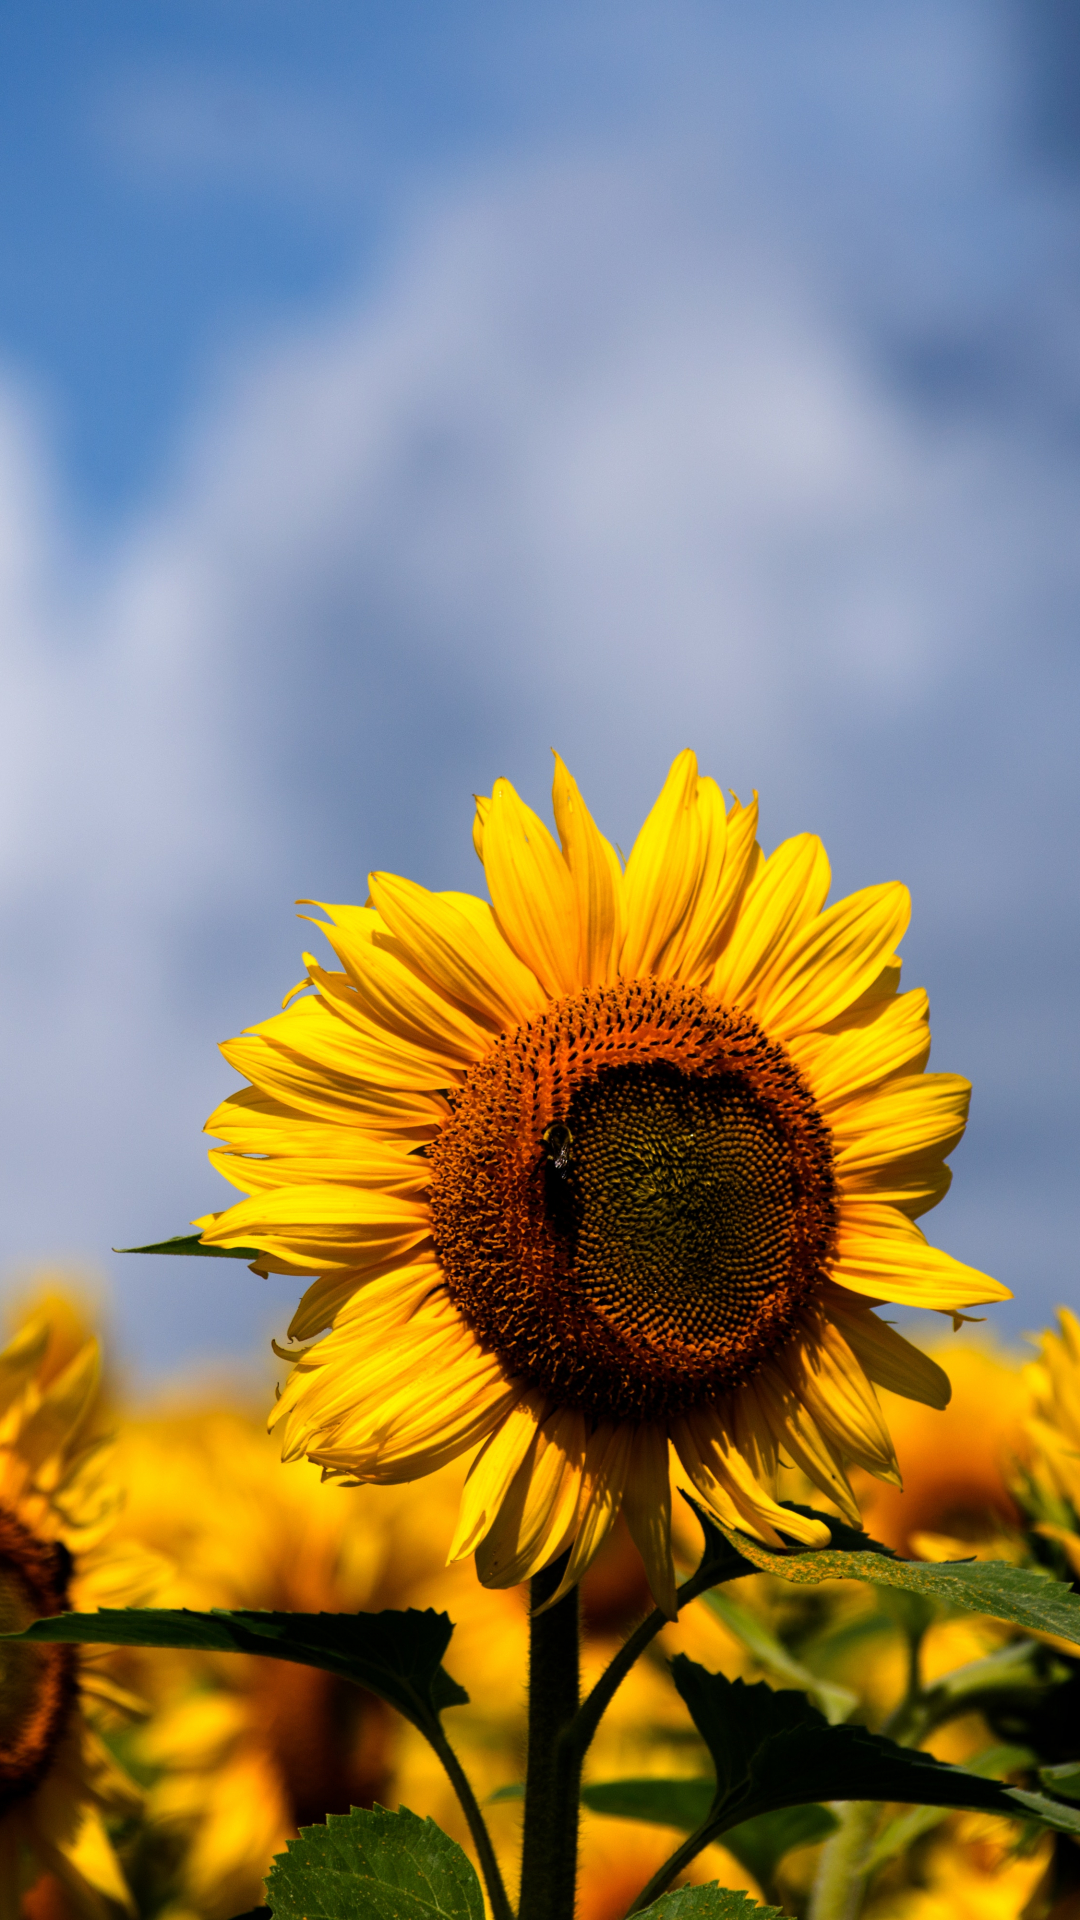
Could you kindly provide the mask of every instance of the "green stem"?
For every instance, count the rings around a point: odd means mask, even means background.
[[[428,1737],[450,1780],[465,1815],[480,1864],[489,1899],[493,1920],[513,1920],[513,1913],[483,1815],[469,1781],[441,1726],[437,1724],[437,1731],[428,1731]]]
[[[571,1734],[579,1702],[579,1631],[577,1587],[548,1611],[538,1611],[558,1588],[569,1556],[565,1555],[531,1581],[529,1708],[522,1871],[519,1920],[574,1920],[581,1761]]]
[[[668,1857],[640,1892],[628,1910],[627,1919],[647,1907],[670,1887],[672,1881],[696,1856],[707,1845],[717,1837],[711,1818],[689,1835],[676,1851]]]
[[[638,1626],[613,1658],[582,1704],[574,1719],[571,1732],[574,1749],[580,1763],[589,1747],[602,1717],[618,1688],[637,1660],[669,1620],[658,1607]],[[703,1578],[696,1574],[685,1581],[677,1592],[676,1603],[678,1611],[717,1582],[706,1573]]]
[[[823,1848],[809,1908],[809,1920],[855,1920],[861,1911],[868,1877],[867,1860],[881,1811],[878,1803],[851,1801],[835,1805],[840,1824]]]

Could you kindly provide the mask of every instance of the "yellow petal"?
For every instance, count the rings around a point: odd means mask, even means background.
[[[349,1302],[363,1294],[366,1312],[384,1311],[392,1322],[405,1322],[423,1299],[442,1283],[442,1273],[433,1254],[404,1262],[397,1256],[386,1262],[370,1262],[365,1268],[338,1270],[317,1280],[305,1292],[288,1328],[288,1339],[297,1343],[311,1340],[331,1326],[338,1315],[343,1314]]]
[[[430,893],[406,878],[383,873],[368,875],[372,898],[384,922],[401,942],[410,964],[442,994],[499,1029],[521,1024],[543,1004],[543,994],[535,978],[509,946],[486,903],[467,896]]]
[[[4,1413],[36,1371],[49,1343],[50,1325],[47,1314],[39,1313],[32,1316],[0,1353],[0,1414]]]
[[[929,1245],[916,1225],[891,1207],[844,1200],[841,1205],[838,1235],[838,1255],[830,1270],[830,1277],[844,1288],[872,1299],[939,1310],[951,1310],[1013,1297],[1008,1287]]]
[[[91,1409],[100,1387],[101,1371],[100,1351],[96,1340],[90,1339],[45,1390],[36,1410],[18,1433],[18,1454],[32,1473],[51,1456],[71,1443]]]
[[[970,1083],[954,1074],[916,1074],[891,1080],[878,1090],[835,1109],[829,1115],[840,1179],[933,1149],[942,1156],[953,1149],[964,1131],[970,1099]]]
[[[47,1776],[33,1799],[33,1817],[37,1832],[35,1849],[42,1861],[77,1899],[100,1912],[102,1903],[93,1897],[103,1895],[132,1916],[137,1910],[99,1811],[88,1803],[73,1807],[70,1796],[55,1775]]]
[[[520,1583],[562,1553],[575,1523],[586,1453],[586,1425],[583,1414],[565,1409],[548,1418],[540,1427],[503,1500],[496,1519],[477,1549],[476,1566],[482,1585],[503,1589]]]
[[[899,1472],[891,1439],[873,1388],[838,1326],[824,1320],[775,1356],[774,1363],[788,1381],[797,1399],[804,1405],[836,1454],[877,1476],[899,1483]]]
[[[850,1199],[891,1205],[914,1219],[940,1202],[948,1192],[952,1179],[951,1169],[946,1165],[940,1148],[927,1153],[853,1171],[843,1170],[840,1182],[842,1194]]]
[[[309,981],[362,1033],[388,1031],[426,1055],[466,1066],[481,1056],[491,1044],[492,1028],[454,1006],[392,952],[371,941],[363,944],[317,921],[347,971],[341,976],[324,971],[305,953]]]
[[[660,971],[665,952],[687,917],[697,891],[700,873],[701,825],[698,804],[698,775],[695,755],[687,749],[677,756],[658,798],[639,833],[627,863],[623,891],[625,933],[619,970],[628,977]]]
[[[320,1090],[304,1080],[301,1097],[290,1102],[254,1085],[239,1090],[220,1104],[205,1124],[205,1133],[222,1138],[239,1151],[271,1152],[277,1144],[282,1151],[302,1151],[308,1139],[325,1137],[308,1133],[312,1124],[347,1135],[362,1130],[367,1137],[408,1140],[417,1145],[434,1138],[449,1115],[449,1107],[440,1095],[406,1094],[390,1089],[355,1088],[343,1098],[320,1099]],[[264,1056],[273,1056],[275,1050],[263,1046]]]
[[[377,1260],[404,1254],[430,1237],[430,1214],[426,1203],[392,1195],[328,1184],[261,1192],[221,1213],[205,1216],[194,1222],[205,1245],[242,1247],[252,1244],[315,1270],[360,1266],[365,1258]]]
[[[836,903],[793,936],[756,995],[756,1015],[769,1032],[783,1039],[796,1032],[814,1030],[838,1018],[880,974],[906,930],[910,917],[909,891],[897,882],[867,888]]]
[[[220,1050],[228,1062],[261,1092],[321,1121],[364,1125],[369,1118],[377,1128],[414,1127],[432,1119],[442,1123],[450,1112],[440,1094],[362,1080],[355,1071],[340,1072],[323,1065],[315,1067],[309,1059],[254,1032],[223,1043]],[[451,1075],[443,1073],[444,1085]]]
[[[718,937],[725,915],[722,882],[727,852],[727,819],[722,794],[716,782],[707,776],[696,780],[696,805],[699,839],[696,882],[680,925],[663,951],[663,973],[696,984],[702,982],[710,971],[718,949]]]
[[[463,1490],[456,1529],[448,1555],[448,1565],[474,1552],[493,1524],[513,1481],[535,1441],[538,1429],[548,1412],[547,1403],[539,1393],[531,1392],[521,1399],[486,1442],[471,1465]]]
[[[621,943],[621,901],[622,879],[616,852],[596,827],[569,772],[556,753],[553,787],[553,810],[576,901],[578,932],[577,980],[580,987],[603,983],[614,977]]]
[[[792,941],[820,912],[829,889],[830,869],[824,847],[816,836],[806,834],[785,841],[762,865],[747,890],[711,979],[709,990],[722,1001],[755,1010],[758,991],[783,959]]]
[[[601,1423],[589,1436],[586,1446],[585,1464],[570,1556],[559,1586],[538,1611],[544,1611],[553,1606],[578,1584],[610,1532],[621,1510],[629,1470],[634,1430],[628,1423]]]
[[[484,867],[496,920],[508,943],[550,996],[557,997],[575,992],[584,984],[580,974],[578,930],[578,894],[568,863],[543,822],[518,796],[508,779],[495,782],[483,835]]]
[[[324,1077],[336,1084],[384,1085],[396,1090],[437,1091],[461,1078],[462,1067],[421,1049],[364,1019],[355,1003],[347,1018],[339,1005],[329,1002],[325,994],[294,1002],[287,1010],[260,1023],[253,1033],[287,1054],[317,1083]],[[324,977],[335,997],[348,988],[344,976]],[[233,1042],[221,1049],[234,1065]]]
[[[668,1439],[665,1427],[645,1423],[635,1430],[626,1475],[622,1509],[632,1538],[641,1556],[654,1601],[670,1620],[677,1617],[676,1585],[671,1543],[671,1494]]]
[[[356,1131],[351,1141],[335,1142],[333,1154],[314,1146],[312,1152],[254,1157],[221,1149],[210,1149],[208,1159],[222,1176],[247,1194],[285,1186],[338,1183],[417,1198],[430,1188],[431,1163],[422,1157],[383,1142],[367,1139]]]
[[[789,1053],[808,1082],[818,1107],[827,1114],[896,1074],[921,1074],[930,1051],[929,1004],[925,991],[918,989],[879,1002],[839,1030],[789,1036],[786,1042]]]
[[[947,1374],[936,1362],[904,1338],[870,1309],[830,1286],[823,1295],[823,1304],[830,1318],[836,1322],[869,1378],[877,1385],[904,1397],[940,1410],[947,1406],[951,1397],[951,1385]]]
[[[861,1523],[858,1506],[842,1462],[783,1371],[772,1366],[761,1369],[754,1382],[763,1412],[769,1421],[782,1457],[799,1469],[811,1483],[832,1500],[849,1524],[857,1526]]]
[[[707,1502],[724,1518],[733,1507],[738,1514],[738,1525],[771,1546],[783,1545],[778,1528],[790,1537],[813,1546],[827,1545],[830,1537],[826,1525],[784,1509],[756,1481],[749,1466],[733,1445],[723,1403],[716,1408],[700,1408],[671,1422],[671,1438],[690,1477]]]

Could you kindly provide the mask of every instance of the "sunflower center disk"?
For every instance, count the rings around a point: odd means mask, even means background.
[[[471,1073],[432,1155],[435,1234],[449,1292],[483,1344],[497,1351],[510,1373],[596,1418],[651,1420],[682,1411],[744,1381],[789,1334],[800,1307],[817,1287],[834,1242],[835,1188],[829,1134],[788,1056],[749,1019],[675,983],[646,980],[586,992],[552,1004],[537,1021],[504,1037]]]
[[[0,1645],[0,1812],[39,1786],[68,1722],[76,1691],[76,1649],[70,1645]],[[0,1632],[19,1632],[36,1618],[66,1610],[67,1604],[67,1559],[63,1549],[40,1541],[8,1511],[0,1506]]]

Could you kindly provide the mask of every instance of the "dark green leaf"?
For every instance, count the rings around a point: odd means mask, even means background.
[[[782,1920],[781,1910],[771,1906],[765,1907],[753,1901],[744,1893],[722,1888],[716,1882],[706,1886],[687,1888],[664,1894],[655,1902],[635,1915],[635,1920]]]
[[[379,1695],[425,1732],[444,1708],[467,1703],[468,1696],[440,1666],[454,1629],[449,1617],[430,1610],[385,1611],[374,1614],[317,1614],[139,1609],[105,1610],[94,1613],[67,1613],[39,1620],[19,1634],[0,1636],[8,1639],[244,1652],[331,1670]]]
[[[484,1920],[484,1904],[478,1877],[463,1851],[430,1819],[421,1819],[402,1807],[396,1814],[378,1807],[372,1811],[354,1810],[347,1815],[329,1815],[325,1825],[302,1829],[299,1838],[289,1842],[287,1854],[277,1856],[267,1882],[267,1895],[275,1920]]]
[[[920,1837],[931,1830],[947,1817],[948,1809],[932,1806],[913,1807],[889,1820],[877,1835],[864,1861],[865,1872],[873,1872],[891,1859],[906,1851]],[[1029,1748],[1000,1744],[988,1748],[967,1762],[967,1771],[998,1778],[1005,1774],[1030,1767],[1035,1759]]]
[[[763,1683],[751,1686],[713,1674],[680,1655],[672,1661],[672,1676],[715,1763],[718,1785],[709,1838],[715,1838],[753,1815],[818,1800],[877,1800],[985,1810],[1018,1818],[1028,1814],[1059,1830],[1080,1834],[1080,1811],[940,1762],[922,1751],[902,1747],[859,1726],[830,1726],[800,1691],[772,1691]]]
[[[858,1695],[850,1689],[824,1679],[799,1662],[761,1620],[727,1593],[713,1590],[702,1596],[704,1605],[747,1647],[761,1667],[775,1678],[803,1688],[832,1724],[848,1720],[858,1703]]]
[[[825,1514],[817,1514],[830,1528],[833,1544],[829,1549],[774,1551],[736,1530],[714,1525],[733,1549],[756,1570],[765,1571],[796,1584],[814,1584],[833,1579],[857,1579],[918,1594],[949,1609],[979,1613],[1041,1633],[1049,1633],[1080,1644],[1080,1596],[1066,1584],[1034,1569],[987,1561],[929,1563],[905,1561]]]
[[[1080,1801],[1080,1763],[1072,1761],[1039,1768],[1039,1779],[1050,1793],[1070,1801]]]
[[[137,1254],[173,1255],[238,1259],[250,1262],[260,1257],[260,1249],[204,1245],[197,1234],[174,1236],[162,1242],[136,1247],[111,1249],[116,1253]]]
[[[784,1855],[798,1847],[815,1845],[835,1830],[838,1824],[836,1815],[827,1807],[811,1802],[761,1813],[734,1826],[724,1833],[722,1843],[767,1893],[771,1891],[777,1868]]]
[[[707,1819],[717,1790],[712,1778],[637,1778],[590,1785],[582,1789],[582,1802],[594,1812],[695,1832]],[[795,1847],[817,1843],[837,1827],[836,1815],[821,1805],[807,1804],[762,1813],[725,1831],[722,1843],[767,1892],[783,1855]]]
[[[713,1778],[654,1778],[644,1777],[585,1785],[581,1792],[582,1804],[600,1814],[652,1823],[688,1832],[694,1831],[707,1817],[717,1792]]]

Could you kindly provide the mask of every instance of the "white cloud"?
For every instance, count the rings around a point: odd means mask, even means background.
[[[572,759],[607,828],[625,842],[674,750],[689,740],[722,778],[763,788],[771,838],[812,824],[827,830],[845,886],[901,870],[918,884],[920,961],[946,985],[950,1041],[993,1049],[1011,1000],[987,953],[1050,955],[1065,923],[1048,881],[1066,816],[1047,816],[1047,700],[1060,701],[1071,668],[1029,637],[1050,604],[1076,612],[1075,476],[1019,422],[920,416],[889,390],[865,346],[769,233],[769,208],[750,205],[738,223],[708,207],[674,161],[636,155],[482,179],[419,214],[376,293],[251,356],[192,430],[168,501],[86,565],[68,552],[24,409],[0,404],[0,592],[8,699],[2,888],[11,1082],[5,1230],[12,1253],[99,1255],[110,1239],[166,1234],[215,1198],[196,1128],[223,1085],[211,1041],[266,1010],[295,977],[292,895],[358,893],[367,865],[409,867],[430,883],[472,883],[467,794],[508,770],[536,797],[552,742]],[[243,1268],[134,1263],[117,1278],[130,1344],[150,1367],[261,1333],[266,1298]],[[996,1183],[1015,1090],[996,1085],[990,1127],[968,1152],[975,1184]],[[1032,1077],[1056,1047],[1057,988],[1026,1048]],[[1047,1252],[1059,1274],[1068,1196],[1062,1182]],[[1001,901],[1024,901],[1025,926],[1001,930]],[[968,1209],[969,1252],[995,1264]]]

